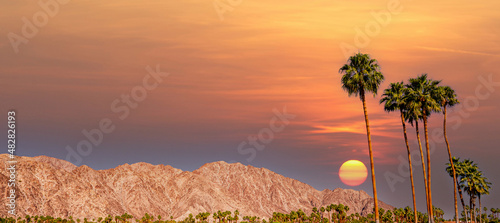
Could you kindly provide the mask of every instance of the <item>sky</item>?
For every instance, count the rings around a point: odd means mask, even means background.
[[[500,109],[500,41],[500,1],[420,1],[398,0],[376,1],[307,1],[291,0],[284,2],[255,0],[209,1],[196,0],[174,1],[89,0],[75,1],[66,0],[14,1],[0,0],[0,105],[3,113],[15,108],[17,120],[17,156],[47,155],[97,169],[109,169],[125,163],[144,162],[169,165],[191,172],[206,163],[220,160],[265,168],[308,184],[319,190],[343,187],[372,193],[371,180],[353,188],[343,184],[337,175],[342,162],[356,158],[369,167],[365,125],[361,101],[355,97],[350,97],[341,89],[339,69],[353,53],[362,52],[377,60],[385,77],[377,95],[366,97],[371,128],[378,193],[379,199],[398,207],[411,206],[412,202],[405,147],[400,119],[398,113],[387,113],[379,103],[382,92],[391,82],[406,81],[423,73],[455,89],[461,104],[448,110],[448,139],[454,156],[472,159],[493,184],[490,194],[482,198],[483,206],[498,208],[500,177],[498,170]],[[429,119],[429,139],[431,150],[433,204],[443,209],[447,218],[453,217],[453,199],[452,180],[444,170],[448,157],[442,136],[443,114],[434,113]],[[413,158],[418,210],[426,210],[422,172],[414,127],[407,126]]]

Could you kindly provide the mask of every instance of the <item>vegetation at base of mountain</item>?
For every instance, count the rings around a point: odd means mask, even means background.
[[[318,208],[315,207],[310,214],[306,214],[303,210],[292,211],[288,213],[273,212],[273,216],[267,219],[254,216],[244,216],[240,218],[240,213],[237,209],[233,212],[229,211],[218,211],[214,213],[204,212],[195,215],[189,214],[184,220],[174,220],[171,215],[167,220],[158,215],[156,217],[147,213],[139,219],[126,213],[119,216],[112,216],[100,217],[96,219],[75,219],[71,216],[64,218],[56,218],[49,216],[34,216],[26,215],[24,218],[20,217],[15,218],[11,217],[0,217],[0,223],[373,223],[375,218],[373,213],[363,216],[358,213],[347,215],[349,207],[342,204],[332,204],[327,206]],[[404,208],[395,208],[391,210],[378,209],[381,223],[393,223],[391,222],[405,223],[414,222],[414,210],[408,206]],[[479,222],[481,217],[482,222],[491,223],[499,223],[500,212],[500,208],[489,208],[484,207],[481,215],[477,214],[476,222]],[[443,209],[433,207],[435,223],[445,222]],[[417,212],[417,216],[418,222],[428,223],[428,217],[427,213]],[[465,212],[462,212],[462,217],[458,220],[465,221]],[[474,212],[479,213],[479,208],[476,208]],[[469,206],[465,207],[469,212]]]

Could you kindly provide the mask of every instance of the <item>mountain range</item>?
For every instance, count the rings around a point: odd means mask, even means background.
[[[96,170],[84,165],[78,167],[67,161],[45,156],[25,157],[16,157],[16,210],[18,216],[33,215],[49,215],[55,217],[67,217],[95,219],[99,217],[121,215],[126,212],[139,219],[146,213],[167,217],[172,215],[174,219],[182,219],[191,213],[239,210],[242,216],[248,215],[268,218],[275,212],[287,213],[301,209],[307,213],[311,212],[312,208],[341,203],[350,207],[348,214],[356,212],[366,216],[373,208],[373,199],[366,192],[349,189],[340,189],[319,191],[307,184],[281,175],[264,168],[258,168],[237,163],[230,164],[223,161],[208,163],[193,171],[183,171],[167,165],[154,165],[146,163],[125,164],[111,169]],[[6,166],[0,173],[0,189],[3,193],[2,202],[7,205],[10,188],[7,183],[11,176],[7,169],[8,154],[1,154],[0,159]],[[386,209],[393,209],[393,207],[379,200],[379,207]],[[0,211],[0,216],[9,216],[5,205]]]

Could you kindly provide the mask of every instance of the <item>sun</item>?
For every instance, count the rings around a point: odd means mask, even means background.
[[[361,184],[366,180],[367,176],[367,169],[365,165],[361,162],[357,160],[349,160],[345,162],[344,162],[340,168],[339,171],[339,176],[340,178],[343,183],[349,186],[357,186]]]

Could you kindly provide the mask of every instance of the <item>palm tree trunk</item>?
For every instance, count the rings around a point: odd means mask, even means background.
[[[482,218],[481,214],[482,212],[481,207],[482,209],[481,204],[481,193],[478,193],[479,207],[479,222],[482,223]]]
[[[474,208],[471,210],[473,210],[474,222],[477,222],[477,217],[476,210],[475,206],[476,208],[476,202],[475,198],[476,198],[474,194],[473,205]]]
[[[424,156],[419,133],[418,121],[416,121],[416,126],[415,124],[416,130],[417,140],[419,145],[422,167],[424,179],[425,188],[426,196],[427,211],[429,214],[429,202],[428,191],[427,174],[425,164]]]
[[[458,190],[461,201],[462,206],[465,214],[465,222],[468,222],[468,217],[467,212],[464,201],[462,191],[458,182],[458,181],[456,182],[457,190]]]
[[[447,107],[448,106],[444,105],[444,114],[443,129],[443,133],[447,147],[450,163],[452,168],[453,180],[453,185],[454,185],[457,184],[457,181],[455,169],[454,162],[453,162],[450,148],[449,143],[447,138],[446,129],[446,123],[447,111]],[[454,190],[454,205],[455,209],[456,223],[458,223],[459,222],[458,217],[459,219],[458,212],[457,192],[457,188],[454,186],[453,186]]]
[[[417,214],[416,201],[414,185],[413,175],[411,157],[411,153],[408,141],[405,122],[404,115],[405,114],[401,111],[400,111],[401,115],[402,126],[403,126],[404,137],[407,149],[409,166],[410,176],[411,183],[412,195],[414,211],[414,222],[417,223]]]
[[[378,201],[377,195],[376,184],[373,155],[370,132],[369,123],[366,105],[364,90],[362,89],[361,88],[360,94],[362,101],[365,120],[367,133],[367,137],[369,149],[370,162],[372,179],[373,193],[374,198],[375,220],[376,223],[379,223]]]
[[[428,222],[433,223],[434,223],[433,207],[432,202],[431,182],[431,168],[430,151],[428,137],[427,117],[427,115],[425,111],[423,116],[424,122],[424,132],[426,144],[427,162],[427,173],[428,177],[427,178],[428,188],[429,208],[430,212],[429,213],[430,221]]]
[[[474,219],[473,216],[473,196],[471,193],[469,196],[469,210],[471,222],[472,223]]]

